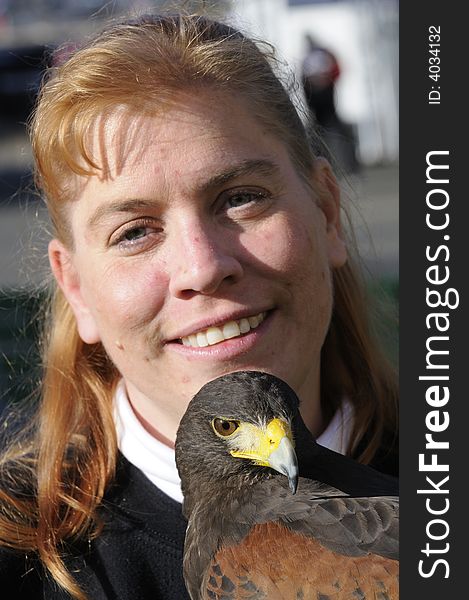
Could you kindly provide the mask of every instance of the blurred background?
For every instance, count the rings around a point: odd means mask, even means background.
[[[49,281],[46,255],[48,224],[42,202],[35,192],[31,178],[31,153],[25,127],[44,70],[53,63],[53,51],[68,52],[111,18],[149,11],[170,5],[199,9],[202,5],[207,13],[223,17],[250,33],[273,44],[297,82],[296,96],[309,127],[319,131],[334,160],[346,196],[351,205],[358,245],[365,264],[370,292],[390,309],[376,322],[393,362],[397,362],[398,230],[398,0],[226,0],[171,2],[152,0],[0,0],[0,411],[5,402],[25,396],[33,389],[38,362],[36,345],[37,309],[41,297],[40,288]]]

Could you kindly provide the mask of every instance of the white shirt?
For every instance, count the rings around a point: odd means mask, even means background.
[[[326,429],[316,439],[317,443],[327,448],[335,451],[341,454],[345,454],[349,443],[354,423],[354,415],[353,406],[347,398],[344,398],[341,405],[337,410]]]
[[[116,390],[114,406],[114,412],[117,434],[118,446],[121,452],[128,461],[138,468],[161,490],[176,501],[181,503],[183,499],[180,480],[175,461],[175,450],[155,438],[145,429],[136,416],[129,401],[123,380],[121,381]]]
[[[175,451],[155,438],[145,429],[136,416],[129,401],[123,380],[117,386],[114,402],[114,414],[117,432],[118,446],[121,452],[127,460],[143,472],[159,489],[178,502],[182,502],[183,499],[180,480],[175,461]],[[316,440],[321,445],[345,455],[346,448],[353,424],[353,408],[350,402],[345,399],[326,429]]]

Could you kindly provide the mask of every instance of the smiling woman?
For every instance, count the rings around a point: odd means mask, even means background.
[[[174,439],[188,402],[204,384],[228,372],[247,370],[268,372],[286,381],[299,396],[301,413],[308,428],[319,441],[395,475],[396,429],[396,383],[369,332],[367,308],[342,225],[339,187],[327,161],[314,155],[298,112],[274,70],[274,54],[230,27],[203,17],[150,16],[112,26],[52,71],[43,86],[31,127],[38,185],[42,190],[56,231],[48,252],[56,283],[45,333],[43,394],[34,429],[11,442],[2,459],[0,543],[12,550],[5,553],[11,581],[24,576],[24,552],[34,557],[22,585],[49,598],[60,597],[59,587],[77,598],[185,598],[181,569],[184,523],[180,508],[181,492],[174,461]],[[49,571],[53,580],[42,575],[42,567]]]

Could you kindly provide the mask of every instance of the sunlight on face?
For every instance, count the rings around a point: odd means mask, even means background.
[[[81,337],[88,343],[101,341],[124,379],[134,408],[151,424],[171,439],[191,396],[209,380],[232,370],[255,369],[270,372],[286,380],[301,396],[318,401],[320,352],[330,320],[332,300],[330,267],[340,265],[343,245],[329,215],[296,171],[283,144],[255,122],[241,102],[207,95],[192,98],[158,116],[131,116],[119,110],[94,132],[93,148],[107,168],[102,175],[85,181],[78,199],[70,204],[70,219],[75,249],[69,251],[56,241],[51,246],[51,260],[57,276],[75,312]]]

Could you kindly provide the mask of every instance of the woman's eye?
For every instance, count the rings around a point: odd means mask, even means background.
[[[144,248],[154,240],[154,236],[160,232],[160,227],[152,221],[151,222],[143,221],[144,222],[131,224],[117,231],[111,238],[111,245],[114,246],[123,251]]]
[[[262,192],[252,191],[242,191],[233,193],[227,198],[226,203],[229,208],[237,208],[252,203],[256,203],[261,201],[265,199],[266,194]]]
[[[139,226],[126,231],[123,235],[121,239],[130,242],[144,237],[149,232],[149,228],[144,226]]]

